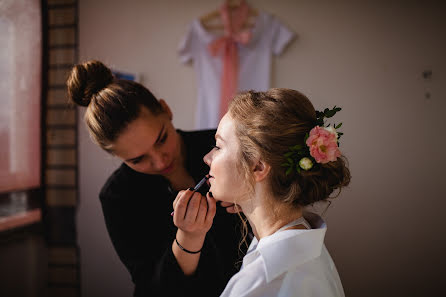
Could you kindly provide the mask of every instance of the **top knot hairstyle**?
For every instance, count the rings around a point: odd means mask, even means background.
[[[88,106],[93,97],[113,81],[113,75],[109,68],[100,62],[96,61],[90,61],[83,64],[77,65],[72,69],[71,74],[67,81],[69,97],[77,104],[81,106]]]
[[[67,80],[67,86],[69,98],[73,103],[87,108],[84,119],[89,129],[90,134],[100,147],[109,152],[112,152],[112,145],[122,131],[134,120],[139,116],[142,107],[146,108],[154,115],[158,115],[164,112],[160,103],[150,91],[140,84],[132,81],[115,78],[110,69],[101,62],[93,60],[74,66],[71,71]]]
[[[242,169],[250,179],[249,169],[253,164],[253,160],[260,158],[272,167],[268,178],[271,191],[276,200],[296,206],[306,206],[327,199],[333,191],[348,185],[350,181],[350,172],[346,165],[346,159],[342,156],[335,161],[320,165],[310,171],[293,172],[293,174],[286,174],[286,169],[282,166],[285,161],[284,155],[289,151],[290,147],[297,145],[305,145],[305,135],[318,124],[315,110],[309,99],[296,90],[275,88],[264,92],[249,91],[240,93],[234,98],[229,107],[229,114],[236,123],[236,134],[240,142],[241,160]]]

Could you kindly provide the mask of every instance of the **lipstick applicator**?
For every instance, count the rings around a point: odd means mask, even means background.
[[[193,189],[193,192],[195,192],[199,190],[203,185],[210,177],[210,175],[207,175],[199,181]],[[172,217],[174,214],[174,210],[171,214]]]

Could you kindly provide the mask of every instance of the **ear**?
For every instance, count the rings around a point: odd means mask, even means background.
[[[255,181],[258,182],[265,180],[269,173],[271,169],[271,166],[263,161],[259,159],[254,167],[253,173]]]
[[[173,115],[170,108],[164,99],[159,99],[159,101],[161,105],[164,112],[168,115],[170,120],[174,119],[173,118]]]

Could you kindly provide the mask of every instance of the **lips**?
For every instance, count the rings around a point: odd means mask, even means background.
[[[209,187],[211,186],[210,179],[215,178],[213,176],[209,174],[208,177],[209,175],[209,177],[206,182]]]
[[[167,174],[171,172],[173,170],[174,166],[174,162],[173,161],[170,165],[160,171],[161,174]]]

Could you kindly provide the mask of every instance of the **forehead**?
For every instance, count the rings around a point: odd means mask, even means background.
[[[236,123],[228,113],[226,113],[221,120],[218,127],[217,131],[217,135],[222,138],[222,140],[229,144],[229,143],[233,143],[237,144],[238,143],[236,135],[235,125]]]
[[[140,115],[123,130],[113,144],[113,151],[115,155],[124,159],[128,159],[140,156],[145,153],[153,147],[160,133],[163,129],[166,130],[168,123],[168,118],[162,114],[160,115],[154,115],[144,109]]]

